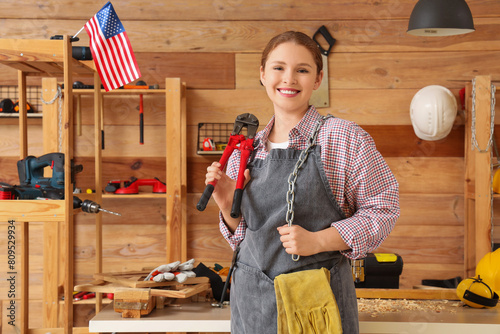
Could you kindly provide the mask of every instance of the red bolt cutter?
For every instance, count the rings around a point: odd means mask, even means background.
[[[240,207],[244,184],[244,172],[247,166],[247,161],[254,149],[254,138],[259,125],[258,119],[253,115],[249,113],[238,115],[235,121],[233,130],[231,134],[227,145],[223,152],[221,159],[219,161],[222,170],[224,169],[230,157],[235,149],[241,150],[241,155],[237,181],[233,199],[232,209],[230,214],[232,218],[237,218],[240,214]],[[211,196],[217,183],[217,179],[207,184],[207,185],[197,205],[197,210],[202,211],[205,209],[209,199]],[[247,138],[240,133],[243,127],[247,127]]]

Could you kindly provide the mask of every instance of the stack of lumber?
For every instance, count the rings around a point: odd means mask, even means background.
[[[123,318],[139,318],[150,313],[155,307],[162,308],[165,303],[179,298],[184,299],[206,291],[211,288],[209,281],[207,277],[200,277],[188,278],[185,282],[181,283],[174,281],[157,282],[151,281],[144,281],[145,277],[149,274],[149,271],[133,271],[135,272],[113,273],[98,273],[93,275],[95,280],[89,283],[78,285],[74,287],[74,291],[84,291],[100,293],[114,293],[114,307],[115,311],[121,313]]]

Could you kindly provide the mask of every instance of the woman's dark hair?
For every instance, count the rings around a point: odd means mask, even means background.
[[[288,31],[278,35],[274,37],[269,41],[262,54],[261,65],[264,69],[269,54],[278,46],[283,43],[289,42],[293,42],[299,45],[306,47],[311,53],[313,57],[315,63],[317,67],[317,74],[319,74],[323,67],[322,56],[318,46],[316,42],[311,38],[305,34],[301,32],[292,31]]]

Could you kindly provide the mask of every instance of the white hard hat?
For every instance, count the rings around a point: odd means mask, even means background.
[[[415,134],[421,139],[431,141],[439,140],[447,136],[451,130],[457,115],[457,103],[456,99],[450,90],[442,86],[436,85],[431,85],[423,88],[416,93],[411,102],[410,109],[410,116]]]

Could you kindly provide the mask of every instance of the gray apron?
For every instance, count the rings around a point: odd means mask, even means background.
[[[338,252],[324,252],[310,256],[301,256],[298,261],[293,261],[282,245],[277,227],[286,224],[288,177],[294,168],[301,151],[289,149],[272,149],[264,160],[260,159],[250,162],[251,180],[245,188],[242,200],[241,211],[247,222],[246,236],[241,243],[237,262],[233,274],[230,298],[231,312],[231,333],[236,334],[254,334],[277,333],[277,308],[273,279],[280,274],[324,267],[331,271],[331,287],[336,299],[340,312],[344,334],[358,333],[358,312],[356,295],[349,261]],[[320,147],[316,145],[312,147],[308,157],[299,172],[296,184],[295,198],[294,223],[310,231],[318,231],[328,228],[332,222],[343,219],[344,215],[333,195],[321,162]]]

